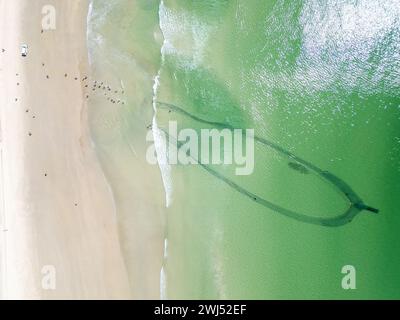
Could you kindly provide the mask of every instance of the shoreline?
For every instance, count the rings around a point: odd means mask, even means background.
[[[7,299],[126,299],[131,297],[128,275],[120,245],[117,216],[111,188],[107,181],[99,162],[90,136],[86,96],[89,70],[86,37],[88,0],[69,2],[59,0],[45,1],[1,2],[3,17],[3,38],[5,42],[0,44],[6,51],[0,54],[1,59],[2,99],[1,126],[1,149],[3,157],[4,227],[7,231],[2,230],[3,246],[6,250],[2,257],[4,268],[1,278],[5,279],[3,297]],[[40,31],[41,7],[48,4],[55,6],[57,14],[57,29]],[[56,273],[56,290],[46,290],[42,284],[45,266],[54,266]],[[20,57],[19,45],[26,42],[29,47],[28,57]]]
[[[133,299],[160,299],[161,270],[164,264],[164,250],[166,215],[165,210],[165,197],[159,167],[148,163],[145,156],[149,145],[146,139],[148,132],[147,125],[152,122],[153,112],[149,98],[152,93],[152,82],[153,70],[149,70],[138,63],[140,56],[137,51],[146,46],[147,38],[126,42],[124,37],[131,35],[128,30],[119,30],[119,23],[109,24],[112,19],[108,14],[112,12],[112,16],[121,16],[125,13],[118,10],[129,10],[131,18],[141,22],[142,10],[138,3],[130,2],[128,6],[106,5],[105,1],[97,1],[93,4],[92,15],[88,16],[88,47],[91,74],[103,87],[97,86],[89,100],[89,124],[97,155],[104,173],[111,187],[115,201],[121,247],[127,269]],[[159,24],[157,19],[152,26],[146,25],[146,31]],[[159,47],[155,53],[158,60]]]

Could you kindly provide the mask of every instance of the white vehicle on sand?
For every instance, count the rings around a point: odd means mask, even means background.
[[[28,45],[24,44],[22,44],[21,47],[21,53],[22,57],[26,57],[28,53]]]

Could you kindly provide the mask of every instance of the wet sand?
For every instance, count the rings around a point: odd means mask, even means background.
[[[1,32],[0,55],[1,125],[1,179],[1,256],[2,298],[38,299],[105,298],[131,298],[131,293],[126,268],[120,247],[115,206],[112,193],[100,166],[89,134],[86,105],[91,93],[85,86],[93,80],[87,78],[86,20],[88,4],[86,0],[58,0],[16,1],[0,0]],[[57,14],[57,30],[41,30],[41,7],[48,4],[55,5]],[[56,290],[45,290],[42,285],[42,267],[51,265],[56,269]],[[23,42],[29,45],[27,58],[21,57],[20,46]]]

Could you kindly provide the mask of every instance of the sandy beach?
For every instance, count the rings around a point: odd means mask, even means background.
[[[1,146],[1,277],[2,299],[85,299],[132,298],[127,269],[121,251],[116,212],[112,192],[103,173],[90,138],[87,120],[87,100],[90,93],[84,86],[93,80],[88,77],[86,38],[86,19],[88,4],[86,0],[58,0],[16,1],[0,0],[1,22],[0,52]],[[53,4],[57,13],[57,30],[41,30],[42,5]],[[42,281],[48,266],[54,267],[56,274],[56,286],[55,290],[43,288]],[[29,46],[28,56],[24,59],[19,52],[22,42]]]

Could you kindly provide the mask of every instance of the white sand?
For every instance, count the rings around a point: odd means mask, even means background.
[[[87,121],[86,100],[82,79],[87,73],[86,26],[87,0],[0,0],[0,36],[1,170],[0,204],[2,279],[2,298],[38,299],[81,298],[130,298],[132,294],[119,242],[115,208],[111,191],[101,169],[89,136]],[[41,7],[46,4],[54,4],[57,10],[57,30],[41,32]],[[46,264],[56,267],[56,290],[44,290],[41,283],[42,277],[41,270]],[[20,43],[27,43],[29,47],[28,57],[22,59],[20,52]],[[7,49],[3,54],[1,48]]]

